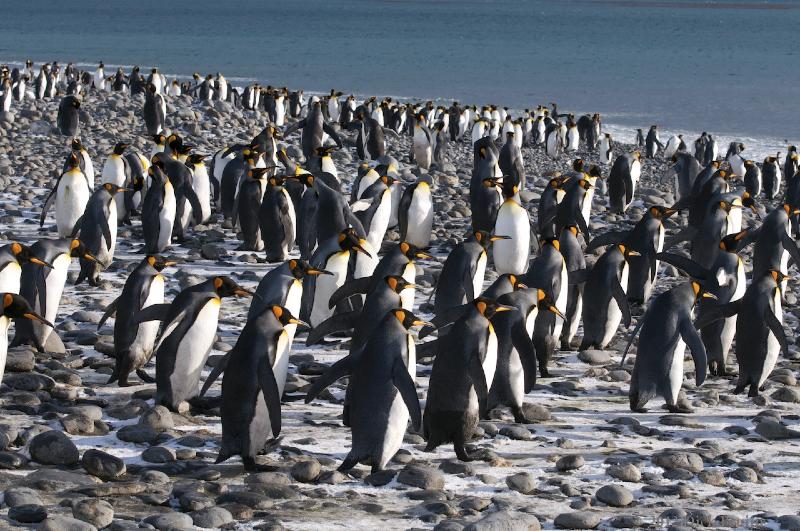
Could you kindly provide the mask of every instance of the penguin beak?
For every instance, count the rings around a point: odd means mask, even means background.
[[[38,321],[47,326],[54,329],[54,325],[39,315],[33,312],[28,312],[22,315],[24,317],[31,320]]]
[[[489,238],[492,242],[500,240],[507,240],[512,238],[509,236],[499,236],[495,235],[497,236],[492,236]]]
[[[519,289],[527,289],[528,287],[526,284],[519,282],[516,284],[516,288]]]
[[[425,259],[434,259],[434,257],[428,253],[423,251],[420,251],[416,253],[416,258]]]
[[[565,317],[559,309],[553,305],[549,305],[551,306],[548,306],[548,310],[563,320],[566,320]]]
[[[53,267],[52,265],[46,262],[35,257],[31,257],[33,258],[30,258],[30,262],[35,264],[38,265],[52,269]]]
[[[417,285],[413,283],[409,283],[405,285],[403,289],[414,289],[418,286]]]
[[[129,192],[133,192],[134,190],[129,188],[119,187],[116,189],[117,193]]]
[[[355,244],[354,246],[353,244],[353,249],[358,252],[365,254],[366,256],[371,258],[372,257],[370,253],[365,250],[360,244]]]
[[[434,328],[436,328],[434,324],[430,322],[422,320],[417,320],[413,321],[412,326],[428,326]]]
[[[678,212],[679,212],[680,209],[672,208],[668,208],[666,209],[665,209],[663,217],[667,218],[673,215]]]
[[[177,265],[179,263],[176,261],[166,261],[163,263],[165,268],[166,267]]]
[[[253,297],[254,293],[250,291],[243,288],[238,288],[233,291],[233,295],[245,297],[243,296]]]
[[[311,328],[309,324],[304,321],[303,321],[299,319],[293,318],[288,320],[289,324],[293,324],[307,328]]]
[[[316,276],[317,275],[332,275],[334,274],[329,271],[320,269],[312,268],[307,269],[307,274]]]
[[[703,291],[702,298],[705,298],[713,300],[718,300],[718,297],[712,293],[704,292]]]
[[[641,256],[641,253],[638,252],[633,250],[628,250],[628,256],[632,256],[637,257]]]
[[[88,253],[84,253],[83,257],[88,260],[94,263],[98,263],[98,261],[96,257],[91,254],[87,252]]]
[[[504,312],[515,310],[516,308],[511,306],[503,305],[497,305],[495,311],[495,313],[499,313]]]

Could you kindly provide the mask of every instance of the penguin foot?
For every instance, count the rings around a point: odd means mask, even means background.
[[[143,382],[148,383],[155,383],[156,380],[144,371],[144,369],[139,369],[135,371],[137,375]]]
[[[637,408],[631,408],[631,411],[635,413],[647,413],[647,408],[643,407],[639,407]]]
[[[467,451],[463,443],[454,443],[454,448],[457,458],[461,461],[466,462],[470,462],[475,460]]]
[[[572,348],[569,342],[565,341],[562,341],[560,345],[560,350],[563,351],[572,351]]]
[[[693,413],[694,411],[693,409],[688,407],[689,406],[681,405],[671,405],[667,404],[667,409],[672,413]]]
[[[541,370],[540,368],[540,377],[544,378],[548,378],[552,376],[546,368],[542,368]]]
[[[754,398],[759,396],[759,389],[755,384],[751,384],[749,389],[748,396],[750,398]]]
[[[744,385],[737,385],[733,391],[733,394],[740,394],[744,391],[745,387]]]
[[[256,463],[255,458],[248,456],[243,456],[242,460],[245,472],[269,472],[276,471],[278,467]]]

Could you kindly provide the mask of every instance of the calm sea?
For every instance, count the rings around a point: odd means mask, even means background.
[[[334,87],[350,93],[428,98],[523,108],[557,100],[562,110],[603,113],[605,120],[627,131],[654,123],[693,135],[703,129],[738,138],[749,138],[780,146],[787,139],[799,140],[800,50],[796,34],[800,23],[800,2],[597,0],[238,0],[230,3],[224,0],[38,0],[26,2],[6,0],[0,18],[0,61],[74,61],[94,67],[100,59],[109,64],[158,66],[165,72],[178,75],[221,71],[228,77],[325,92]]]

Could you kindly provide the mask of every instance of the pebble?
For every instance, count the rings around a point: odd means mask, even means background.
[[[422,489],[430,489],[439,490],[443,489],[445,483],[443,474],[437,470],[426,466],[410,465],[400,471],[397,477],[397,481],[403,484]]]
[[[87,499],[81,500],[74,504],[72,510],[74,517],[90,524],[98,528],[104,528],[112,523],[114,516],[114,511],[112,505],[103,500],[93,499]]]
[[[512,490],[524,494],[528,494],[534,490],[536,485],[535,479],[529,472],[521,472],[508,476],[506,479],[507,486]]]
[[[47,518],[47,510],[40,504],[23,504],[19,505],[9,506],[8,519],[22,523],[38,523]]]
[[[556,463],[556,467],[558,471],[563,472],[571,471],[576,470],[584,466],[585,462],[584,458],[581,455],[573,454],[560,457]]]
[[[587,350],[579,352],[578,359],[586,363],[593,365],[604,365],[611,362],[611,355],[608,351],[600,350]]]
[[[49,516],[38,526],[37,531],[97,531],[97,528],[93,525],[78,519],[65,516]]]
[[[35,436],[28,445],[32,460],[43,464],[71,466],[77,464],[79,460],[79,453],[76,446],[67,435],[62,432],[55,430],[51,430]]]
[[[173,512],[166,513],[155,515],[145,518],[145,523],[149,524],[157,529],[164,531],[168,531],[174,529],[185,529],[190,528],[193,524],[193,520],[191,516],[185,513]]]
[[[230,511],[222,507],[210,507],[189,513],[195,526],[203,528],[216,529],[231,523],[234,519]]]
[[[702,458],[697,454],[692,452],[676,451],[663,451],[653,455],[652,460],[654,464],[667,470],[682,469],[694,473],[700,472],[704,467]]]
[[[633,495],[628,489],[621,485],[612,484],[610,485],[606,485],[597,490],[595,494],[597,500],[607,505],[614,507],[625,507],[629,505],[633,502]]]
[[[296,480],[303,483],[309,483],[314,482],[318,478],[321,471],[321,467],[319,462],[315,459],[311,458],[295,464],[291,469],[291,475]]]
[[[538,531],[542,528],[539,521],[534,515],[518,512],[503,510],[486,515],[479,520],[466,526],[463,531]]]
[[[626,464],[622,465],[610,465],[606,471],[609,476],[622,481],[637,483],[641,480],[641,472],[639,468],[632,464]]]
[[[126,473],[126,468],[125,464],[120,458],[99,450],[94,449],[90,449],[85,452],[81,460],[81,464],[86,471],[90,474],[105,480],[110,480],[118,478],[122,476]]]
[[[562,513],[556,516],[554,523],[555,527],[562,529],[594,529],[598,527],[602,519],[600,514],[598,513],[587,511],[574,511],[576,512]]]

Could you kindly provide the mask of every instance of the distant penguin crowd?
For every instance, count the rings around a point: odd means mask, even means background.
[[[40,226],[55,227],[58,237],[0,247],[0,377],[9,346],[30,345],[43,352],[65,352],[55,329],[69,269],[77,260],[77,284],[98,285],[114,259],[120,225],[142,224],[141,257],[97,327],[112,319],[115,367],[107,385],[130,386],[132,377],[156,387],[155,402],[175,411],[203,407],[203,400],[215,398],[221,415],[222,439],[217,462],[239,455],[247,470],[261,470],[257,459],[279,435],[291,346],[301,336],[309,346],[330,337],[349,338],[349,352],[312,383],[305,400],[310,403],[334,382],[347,377],[341,420],[352,431],[351,448],[338,470],[346,472],[361,462],[381,471],[401,447],[409,425],[424,437],[429,451],[448,444],[462,462],[477,458],[469,446],[479,422],[495,407],[509,407],[517,423],[528,423],[523,402],[539,378],[553,378],[548,367],[559,351],[605,349],[622,337],[628,341],[619,363],[637,345],[629,387],[630,410],[640,412],[658,395],[672,413],[692,412],[679,397],[685,374],[684,353],[691,353],[695,383],[729,374],[729,353],[734,352],[739,374],[733,392],[757,396],[789,342],[782,317],[790,267],[799,264],[800,156],[794,146],[759,163],[747,158],[745,144],[733,141],[723,155],[713,135],[704,132],[693,143],[680,134],[662,140],[657,125],[637,131],[637,151],[627,152],[603,128],[601,115],[562,113],[555,103],[518,112],[494,105],[482,106],[357,97],[335,90],[319,95],[254,83],[235,88],[220,74],[172,80],[156,68],[107,71],[101,62],[93,72],[57,62],[37,66],[29,61],[22,67],[0,67],[1,111],[9,113],[29,99],[55,98],[59,103],[56,127],[69,143],[58,175],[41,209]],[[245,288],[226,275],[212,276],[166,300],[170,269],[181,265],[163,255],[183,242],[198,224],[216,224],[237,236],[240,250],[258,253],[271,267],[256,286]],[[249,141],[219,146],[214,153],[202,153],[168,125],[169,99],[188,95],[196,101],[225,101],[237,112],[263,117],[261,131]],[[86,94],[105,91],[141,95],[140,132],[153,143],[150,152],[139,152],[121,137],[109,153],[92,155],[80,136]],[[453,145],[471,146],[473,170],[458,183],[469,200],[468,231],[452,249],[431,248],[437,228],[434,194]],[[252,302],[235,344],[203,379],[226,298],[249,297]],[[655,159],[672,163],[666,179],[676,200],[671,204],[646,204],[637,189],[644,165]],[[592,205],[605,201],[608,213],[623,218],[635,202],[644,213],[629,230],[594,233]],[[563,161],[563,171],[544,175],[523,157],[523,148]],[[415,283],[422,263],[442,263],[429,301]],[[418,399],[417,363],[433,359],[425,405]],[[350,148],[359,162],[355,175],[336,167],[332,153]],[[660,289],[665,264],[676,268],[684,279],[669,289]],[[398,158],[388,154],[403,136],[411,149]],[[579,148],[597,154],[598,165],[574,157]],[[221,396],[203,397],[220,377]],[[631,305],[644,312],[632,330]],[[752,245],[752,263],[745,264],[739,253]],[[299,134],[293,158],[285,147]],[[546,182],[531,202],[534,182]],[[486,283],[486,270],[495,270],[496,280]]]

